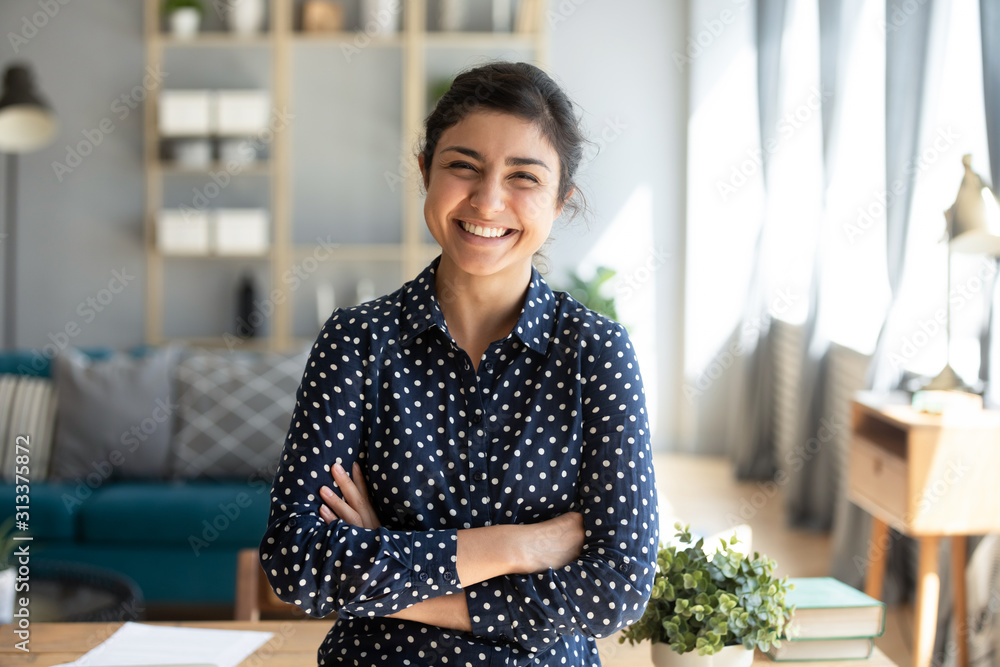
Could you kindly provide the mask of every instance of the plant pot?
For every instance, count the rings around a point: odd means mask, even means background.
[[[700,656],[695,650],[680,655],[671,649],[671,645],[664,643],[652,643],[652,663],[658,667],[751,667],[755,652],[746,649],[741,645],[727,646],[721,651],[713,655]]]
[[[189,39],[193,37],[199,32],[201,14],[195,8],[185,7],[174,10],[169,14],[168,19],[172,34],[178,38]]]
[[[0,571],[0,624],[12,623],[13,617],[15,595],[15,586],[16,568],[12,567],[7,569]]]
[[[260,33],[263,27],[265,14],[265,5],[264,0],[233,0],[227,10],[227,22],[231,31],[237,34],[247,36]]]

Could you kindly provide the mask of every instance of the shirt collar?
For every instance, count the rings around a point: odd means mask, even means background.
[[[402,293],[400,342],[405,344],[434,325],[447,334],[448,330],[439,303],[436,291],[436,270],[440,261],[440,254],[413,280],[406,284]],[[510,334],[532,350],[545,354],[554,329],[556,304],[553,292],[536,268],[532,266],[531,278],[521,313]]]

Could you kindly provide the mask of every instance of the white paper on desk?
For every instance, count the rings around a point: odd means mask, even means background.
[[[212,663],[220,667],[235,667],[274,636],[268,632],[162,626],[127,622],[108,639],[73,662],[58,667],[133,665],[147,665]]]

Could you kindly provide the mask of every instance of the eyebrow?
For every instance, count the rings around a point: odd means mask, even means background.
[[[505,161],[505,166],[522,166],[537,165],[549,171],[551,171],[547,164],[540,160],[535,158],[521,157],[508,157]],[[485,162],[483,155],[477,151],[473,149],[461,146],[450,146],[441,150],[441,152],[454,151],[462,154],[481,162]]]

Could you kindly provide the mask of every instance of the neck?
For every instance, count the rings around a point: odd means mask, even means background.
[[[508,334],[519,317],[531,276],[531,266],[529,262],[509,267],[498,273],[485,276],[468,274],[446,256],[442,255],[436,274],[436,289],[440,306],[449,330],[455,340],[462,346],[462,340],[485,345]]]

